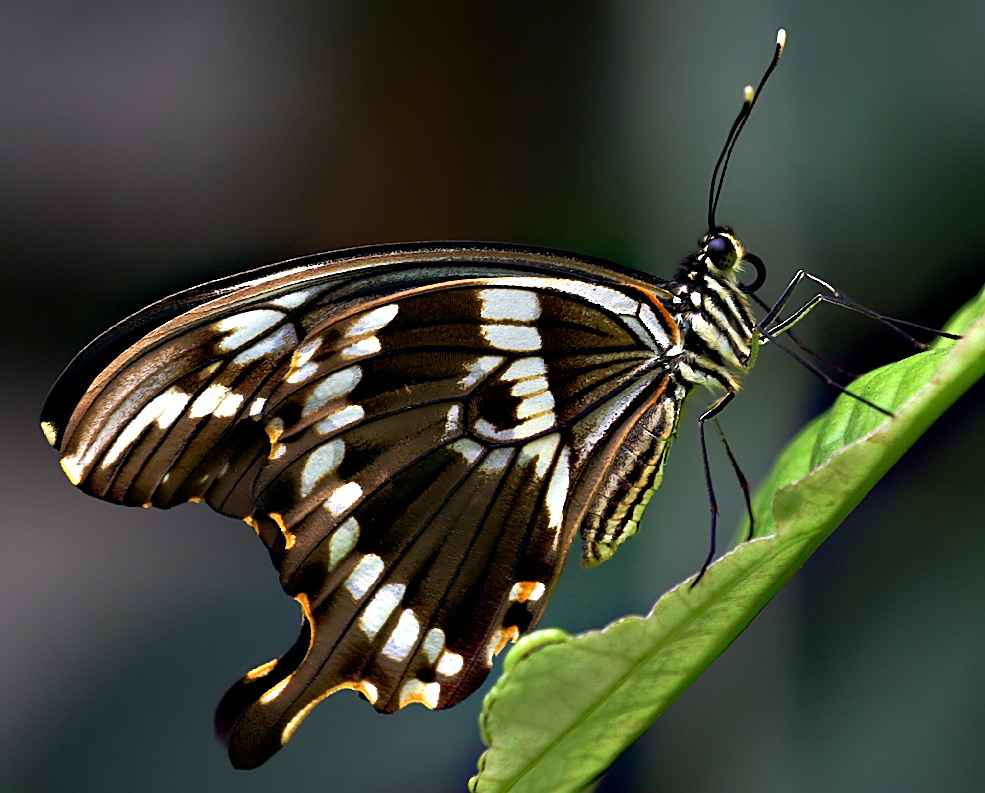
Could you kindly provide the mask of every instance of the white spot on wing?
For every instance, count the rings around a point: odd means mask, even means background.
[[[212,414],[225,397],[230,393],[228,387],[220,384],[212,384],[207,387],[195,400],[192,404],[189,411],[189,417],[194,419],[203,417]]]
[[[358,501],[362,494],[362,488],[355,482],[347,482],[339,487],[333,492],[325,503],[323,507],[336,516],[341,514]]]
[[[441,658],[436,668],[436,672],[441,675],[448,677],[454,676],[460,672],[464,663],[464,659],[462,655],[445,650],[442,654]]]
[[[412,609],[405,609],[402,613],[383,650],[383,654],[394,661],[404,661],[416,642],[420,633],[420,624]]]
[[[347,347],[341,351],[341,355],[345,358],[350,358],[363,357],[381,352],[381,344],[378,338],[374,336],[371,336],[360,340]]]
[[[380,589],[363,609],[359,618],[359,624],[364,633],[370,638],[373,639],[389,618],[392,613],[399,604],[406,588],[404,584],[387,584]]]
[[[550,528],[559,529],[562,525],[569,487],[570,465],[570,452],[568,446],[562,446],[545,497],[545,501],[548,517],[548,524]]]
[[[501,376],[501,380],[512,381],[519,380],[546,375],[546,364],[543,358],[538,356],[521,358],[508,366]]]
[[[335,472],[344,457],[345,445],[341,439],[335,439],[316,448],[309,454],[303,468],[301,478],[300,493],[302,497],[308,496],[323,477]]]
[[[206,388],[193,402],[189,411],[189,418],[199,418],[209,415],[220,417],[229,417],[235,415],[244,398],[240,395],[231,392],[226,386],[214,383]]]
[[[235,416],[238,411],[240,406],[245,399],[242,395],[234,393],[229,393],[223,400],[213,413],[214,416],[221,418],[226,418]]]
[[[471,465],[483,454],[484,448],[478,443],[467,438],[463,438],[450,444],[448,448],[460,454],[467,459]]]
[[[556,288],[561,291],[576,295],[615,314],[630,315],[634,314],[639,304],[636,300],[613,288],[581,281],[563,279],[553,280],[549,284],[549,288]]]
[[[548,391],[544,391],[521,401],[516,410],[516,417],[519,419],[524,419],[551,411],[552,418],[554,417],[553,410],[555,403],[553,395]]]
[[[303,304],[308,298],[312,294],[317,290],[309,289],[307,290],[300,290],[290,293],[284,295],[269,302],[273,305],[288,309],[293,309]]]
[[[665,349],[670,346],[671,341],[660,319],[650,305],[642,304],[639,311],[639,319],[649,332],[653,340],[659,349]]]
[[[239,353],[231,362],[236,365],[243,365],[270,354],[283,355],[296,344],[297,338],[292,327],[285,325],[274,333]]]
[[[287,382],[294,384],[303,382],[313,376],[318,370],[318,365],[310,362],[303,364],[299,367],[292,369],[286,379]]]
[[[518,458],[521,463],[536,460],[535,472],[537,477],[542,478],[553,460],[557,449],[560,438],[559,434],[554,433],[542,437],[523,446],[520,450]]]
[[[329,415],[315,424],[316,431],[321,434],[328,434],[362,420],[365,414],[364,409],[358,405],[349,405],[344,408]]]
[[[505,359],[499,356],[482,356],[469,364],[469,369],[467,374],[458,381],[459,385],[465,388],[470,388],[475,385],[491,372],[501,365]]]
[[[423,650],[429,662],[433,664],[444,647],[445,637],[443,630],[439,628],[432,628],[427,634],[423,643]]]
[[[512,289],[484,289],[479,291],[479,296],[482,303],[481,310],[482,318],[492,320],[508,320],[527,323],[532,322],[539,318],[541,314],[541,308],[539,299],[536,293],[524,290]]]
[[[481,332],[491,347],[501,350],[514,351],[533,351],[541,349],[541,338],[538,330],[534,327],[523,325],[497,324],[499,325],[480,325]]]
[[[169,389],[169,391],[156,398],[153,403],[161,402],[160,410],[155,418],[156,422],[161,429],[167,429],[180,415],[191,396],[173,389]],[[147,406],[150,407],[152,403]]]
[[[60,464],[69,480],[74,485],[79,485],[85,472],[86,462],[81,454],[76,456],[66,456],[61,458]]]
[[[328,571],[332,571],[355,547],[359,537],[360,529],[359,525],[354,517],[350,517],[334,530],[329,541],[329,554]]]
[[[549,390],[549,384],[546,377],[540,376],[525,379],[514,384],[511,388],[510,392],[513,397],[522,397],[537,394]]]
[[[384,568],[383,560],[376,554],[365,554],[347,578],[344,585],[354,599],[360,600],[378,579]]]
[[[505,448],[493,449],[481,464],[479,470],[483,472],[498,472],[506,469],[511,459],[512,455],[509,449]]]
[[[160,429],[166,429],[178,419],[190,399],[190,395],[172,387],[151,400],[123,429],[103,458],[102,466],[105,467],[115,462],[126,448],[133,444],[150,425],[156,422]],[[61,463],[68,474],[67,465],[72,465],[72,460],[65,458]]]
[[[302,409],[302,416],[305,417],[315,412],[332,400],[350,393],[362,379],[362,370],[357,364],[338,371],[326,377],[311,391]]]
[[[473,425],[475,430],[490,440],[499,441],[510,441],[521,440],[551,429],[556,425],[556,417],[552,413],[543,413],[520,423],[509,429],[501,430],[485,419],[479,419]]]
[[[295,363],[299,365],[307,362],[321,346],[323,342],[323,338],[319,336],[306,342],[297,350],[296,354]]]
[[[443,437],[447,438],[461,433],[461,405],[458,403],[452,403],[448,409]]]
[[[214,324],[213,328],[216,332],[229,334],[218,344],[219,349],[229,351],[240,348],[248,342],[261,335],[284,320],[284,315],[278,311],[258,309],[244,312],[222,319]]]
[[[389,304],[372,310],[364,314],[355,321],[346,333],[347,337],[358,336],[373,332],[386,326],[396,317],[398,310],[398,304]]]
[[[631,315],[635,314],[639,304],[637,300],[618,290],[608,286],[581,281],[559,278],[529,277],[503,278],[503,289],[506,285],[517,288],[538,289],[575,295],[614,314]]]
[[[426,683],[414,678],[405,682],[401,689],[399,703],[400,708],[412,702],[420,702],[433,710],[437,707],[440,696],[440,685],[436,682]]]
[[[493,634],[484,649],[485,661],[487,666],[491,667],[497,650],[503,642],[504,632],[502,628],[498,628]]]
[[[55,446],[57,438],[57,430],[55,425],[49,421],[41,421],[41,428],[46,439],[50,445]]]
[[[291,361],[290,369],[285,379],[291,383],[299,383],[313,376],[318,370],[317,365],[309,362],[311,358],[323,343],[323,339],[319,336],[303,344],[294,354]]]

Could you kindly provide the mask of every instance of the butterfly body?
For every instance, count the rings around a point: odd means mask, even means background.
[[[658,279],[599,260],[552,250],[478,243],[450,243],[358,249],[290,262],[177,294],[139,313],[97,339],[73,361],[50,393],[41,424],[73,483],[94,496],[121,504],[167,507],[196,500],[249,523],[268,547],[285,591],[300,602],[305,621],[297,643],[281,658],[253,671],[226,693],[216,723],[239,767],[258,765],[283,744],[315,702],[333,691],[351,687],[387,713],[414,701],[441,709],[462,700],[484,680],[495,654],[539,620],[576,531],[582,533],[585,563],[602,562],[637,528],[643,509],[658,485],[683,402],[695,383],[734,392],[754,350],[754,322],[734,277],[743,249],[726,231],[710,232],[673,282]],[[726,255],[708,249],[728,240]]]

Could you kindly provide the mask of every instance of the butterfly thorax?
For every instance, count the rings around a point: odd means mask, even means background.
[[[698,384],[715,390],[738,391],[741,386],[740,378],[753,364],[757,343],[756,324],[745,295],[741,290],[738,281],[738,271],[745,252],[741,243],[729,233],[720,230],[706,235],[699,250],[684,261],[675,280],[667,287],[674,296],[667,307],[681,331],[682,351],[675,368],[678,378],[686,384]]]

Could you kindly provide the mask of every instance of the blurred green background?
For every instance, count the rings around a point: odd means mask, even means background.
[[[736,151],[718,213],[771,268],[764,297],[774,297],[798,267],[825,277],[868,306],[926,324],[939,324],[980,287],[985,269],[985,4],[978,2],[407,3],[376,2],[6,2],[0,6],[0,229],[3,257],[0,563],[0,791],[461,791],[481,749],[475,724],[482,696],[441,714],[414,707],[385,718],[347,692],[317,707],[284,751],[256,772],[233,772],[211,733],[212,709],[229,684],[294,641],[299,617],[250,529],[191,504],[168,513],[118,508],[79,495],[66,481],[36,425],[45,390],[80,346],[121,317],[178,288],[290,256],[360,244],[423,239],[497,239],[579,250],[669,277],[703,232],[708,178],[746,83],[758,81],[781,25],[789,30],[788,50]],[[981,791],[985,785],[985,549],[980,492],[985,390],[978,386],[922,440],[728,651],[617,764],[599,791]],[[648,608],[663,590],[699,568],[708,540],[707,507],[693,422],[707,395],[696,395],[641,533],[600,569],[568,568],[542,625],[581,631]],[[833,397],[809,372],[769,349],[721,421],[750,480],[761,479],[781,445]],[[849,369],[861,371],[908,352],[872,324],[823,308],[804,325],[805,340]],[[742,505],[723,454],[712,451],[725,526],[737,524]]]

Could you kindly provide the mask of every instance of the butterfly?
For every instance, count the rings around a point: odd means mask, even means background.
[[[254,768],[280,749],[314,705],[333,692],[352,688],[384,713],[415,703],[443,709],[462,701],[486,679],[496,654],[539,621],[576,534],[581,534],[585,564],[604,562],[633,533],[660,480],[684,401],[697,385],[722,393],[701,419],[715,415],[736,393],[762,338],[771,338],[797,321],[775,322],[779,306],[757,325],[747,297],[762,285],[766,270],[730,229],[715,224],[714,211],[729,156],[758,92],[750,89],[712,178],[708,231],[671,281],[591,257],[536,247],[488,243],[425,243],[357,248],[292,260],[182,291],[144,309],[99,336],[70,363],[51,390],[42,413],[42,428],[71,483],[92,496],[123,505],[161,507],[196,501],[249,524],[267,547],[285,592],[300,603],[304,627],[286,654],[249,672],[221,699],[215,722],[235,767]],[[757,275],[748,285],[739,276],[749,264]],[[775,55],[761,86],[783,51],[782,30]]]

